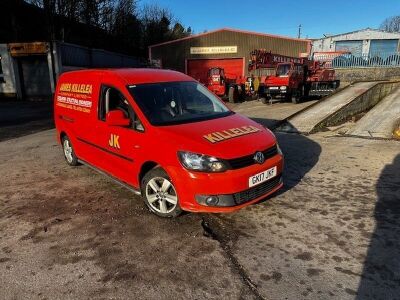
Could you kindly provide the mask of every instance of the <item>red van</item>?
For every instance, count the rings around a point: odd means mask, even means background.
[[[57,85],[54,104],[54,114],[58,140],[62,145],[66,161],[70,165],[86,164],[107,175],[141,195],[151,211],[161,217],[176,217],[183,211],[200,212],[231,212],[258,201],[282,187],[283,155],[272,132],[247,118],[228,109],[222,101],[191,77],[175,71],[144,69],[106,69],[67,72],[61,75]]]

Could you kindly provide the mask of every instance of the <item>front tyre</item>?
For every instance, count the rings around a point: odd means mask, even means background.
[[[142,193],[145,203],[152,212],[157,215],[161,217],[175,217],[179,216],[183,212],[179,205],[178,196],[174,185],[166,172],[161,168],[156,168],[149,171],[143,178],[141,183]]]
[[[71,142],[69,138],[66,135],[62,137],[62,144],[64,156],[69,166],[75,166],[79,165],[78,159],[74,151],[74,149]]]
[[[300,102],[300,98],[297,94],[293,94],[291,97],[291,100],[293,104],[298,104]]]

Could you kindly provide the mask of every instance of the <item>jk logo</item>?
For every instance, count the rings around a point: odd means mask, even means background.
[[[110,138],[108,142],[109,142],[109,146],[114,147],[112,148],[120,149],[119,140],[119,136],[115,135],[116,134],[111,134]]]

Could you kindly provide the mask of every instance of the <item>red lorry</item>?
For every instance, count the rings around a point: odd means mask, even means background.
[[[251,54],[251,60],[249,66],[249,72],[253,72],[265,68],[275,68],[274,74],[267,77],[260,85],[258,92],[260,100],[265,104],[269,99],[278,98],[282,98],[297,103],[303,99],[312,96],[320,97],[328,95],[340,86],[340,81],[335,79],[335,73],[334,69],[326,68],[324,63],[303,58],[292,57],[274,54],[263,50],[254,50]]]
[[[226,73],[224,68],[218,67],[213,67],[208,70],[206,86],[210,91],[214,92],[217,96],[222,97],[227,97],[230,103],[236,102],[240,99],[247,97],[251,97],[253,99],[258,98],[257,94],[259,79],[253,76],[246,77],[236,76],[235,75]]]
[[[307,58],[291,57],[272,53],[261,49],[250,52],[249,76],[245,77],[238,77],[232,74],[227,74],[223,67],[213,67],[208,70],[206,87],[220,97],[227,97],[230,103],[249,98],[254,99],[259,98],[264,104],[274,98],[278,98],[283,99],[297,103],[310,96],[317,97],[327,96],[340,86],[340,81],[335,79],[335,73],[334,69],[330,68],[323,62],[311,60]]]

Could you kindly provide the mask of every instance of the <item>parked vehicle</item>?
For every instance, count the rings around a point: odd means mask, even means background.
[[[330,94],[339,87],[341,81],[335,80],[335,73],[333,69],[327,69],[321,68],[320,62],[311,62],[307,61],[302,63],[295,63],[291,62],[287,63],[281,63],[277,64],[275,75],[267,77],[265,82],[264,97],[261,99],[265,104],[269,98],[280,97],[298,104],[302,99],[312,96],[322,97]]]
[[[115,69],[111,70],[86,70],[63,73],[59,79],[55,93],[54,114],[58,140],[61,144],[67,163],[72,166],[84,163],[109,176],[142,196],[149,209],[160,217],[176,217],[183,211],[200,212],[231,212],[256,202],[282,187],[283,155],[272,132],[251,120],[230,110],[211,92],[189,76],[174,71],[143,69]]]
[[[253,99],[257,98],[257,92],[259,83],[258,79],[251,76],[246,78],[240,77],[235,76],[230,74],[226,74],[224,69],[220,67],[213,67],[208,70],[206,87],[218,96],[224,98],[228,98],[228,101],[232,103],[236,102],[239,100],[243,100],[249,97]]]
[[[254,50],[251,55],[252,59],[249,65],[249,71],[253,71],[258,69],[275,67],[274,75],[266,76],[265,80],[260,85],[258,92],[260,99],[263,103],[267,103],[269,99],[277,98],[277,97],[297,103],[303,99],[312,96],[322,97],[330,94],[339,87],[340,81],[335,79],[335,73],[334,69],[325,67],[325,63],[304,58],[291,57],[275,54],[261,50]]]
[[[206,84],[207,88],[218,96],[222,97],[225,96],[229,87],[229,79],[226,77],[224,69],[219,67],[213,67],[208,70],[207,78],[207,82]]]

